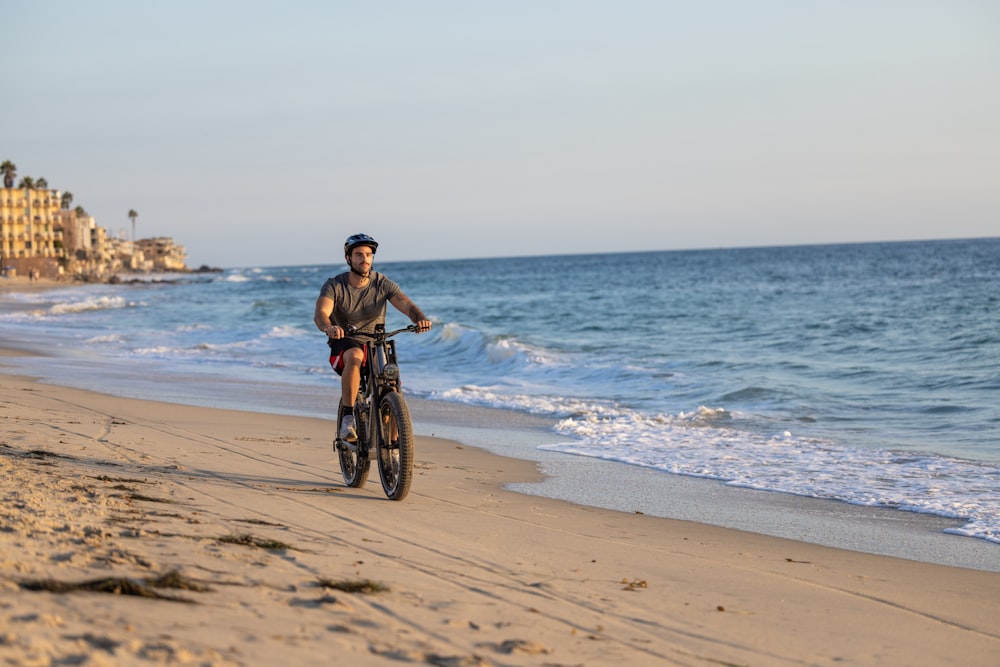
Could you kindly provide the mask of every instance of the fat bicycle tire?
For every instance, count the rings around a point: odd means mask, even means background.
[[[344,481],[349,487],[359,488],[364,486],[368,478],[371,462],[368,453],[369,449],[363,445],[367,442],[368,434],[364,418],[359,416],[355,424],[358,438],[352,451],[348,444],[340,439],[339,434],[335,442],[335,447],[337,451],[341,470]]]
[[[408,495],[413,478],[414,446],[412,424],[408,407],[401,394],[394,391],[384,395],[379,406],[379,435],[377,449],[378,466],[384,492],[390,500],[401,501]]]

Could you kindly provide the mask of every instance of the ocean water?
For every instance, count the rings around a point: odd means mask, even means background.
[[[376,268],[396,280],[436,323],[429,334],[400,336],[397,342],[407,395],[430,402],[497,408],[544,423],[552,436],[543,449],[679,475],[720,480],[728,485],[959,519],[951,532],[1000,544],[1000,239],[973,240],[458,260],[375,264]],[[120,395],[330,418],[339,385],[327,366],[325,340],[311,323],[314,302],[323,281],[344,267],[332,266],[246,267],[213,274],[156,277],[134,284],[70,286],[33,294],[7,294],[0,318],[4,340],[45,351],[49,358],[15,358],[13,366],[57,382]],[[408,323],[389,307],[389,327]]]

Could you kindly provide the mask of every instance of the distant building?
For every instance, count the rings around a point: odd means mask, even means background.
[[[168,237],[157,237],[148,239],[141,239],[135,242],[135,248],[136,254],[141,254],[149,267],[145,270],[160,271],[186,271],[186,252],[183,246],[175,244],[173,239]]]
[[[61,210],[58,217],[62,228],[66,262],[66,272],[73,276],[84,276],[90,278],[103,278],[122,269],[121,263],[115,261],[105,228],[97,226],[95,218],[84,213],[70,210]]]
[[[60,261],[65,257],[62,229],[58,222],[58,215],[61,209],[61,194],[55,190],[32,188],[0,188],[0,268],[25,274],[36,272],[47,277],[57,277],[61,265]]]
[[[112,237],[79,207],[75,210],[64,209],[60,191],[38,188],[0,188],[0,270],[4,276],[19,275],[35,275],[53,279],[65,276],[87,280],[104,279],[121,272],[187,271],[185,248],[166,236],[133,241]]]

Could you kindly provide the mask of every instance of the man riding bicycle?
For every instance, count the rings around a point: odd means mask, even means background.
[[[344,247],[345,257],[350,270],[328,279],[322,287],[315,307],[314,324],[326,334],[331,351],[330,364],[341,378],[341,402],[343,418],[338,431],[340,439],[350,442],[357,440],[353,411],[355,398],[359,390],[361,369],[364,362],[365,343],[347,336],[348,327],[353,327],[360,332],[373,333],[377,324],[385,324],[386,302],[390,303],[416,325],[419,333],[431,330],[432,323],[415,303],[405,295],[396,283],[384,275],[372,270],[373,258],[379,244],[368,234],[355,234],[347,238]]]

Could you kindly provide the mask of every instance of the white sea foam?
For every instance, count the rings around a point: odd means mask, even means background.
[[[181,351],[176,348],[168,346],[154,346],[152,347],[147,347],[137,348],[131,352],[136,356],[145,357],[168,357],[176,354]]]
[[[472,351],[477,354],[483,344],[482,332],[464,327],[456,323],[447,323],[433,333],[441,344],[447,348],[451,354],[455,354]]]
[[[543,365],[548,363],[550,353],[536,346],[532,346],[509,336],[502,336],[491,339],[486,339],[481,331],[470,329],[456,323],[447,323],[434,332],[438,342],[446,347],[450,360],[467,359],[476,363],[485,361],[492,365],[504,367],[514,365]]]
[[[253,341],[249,340],[241,340],[222,343],[201,342],[194,345],[190,348],[196,350],[221,351],[244,349],[253,345]]]
[[[560,434],[574,438],[575,442],[547,445],[543,449],[616,461],[677,474],[721,480],[732,486],[838,500],[859,505],[893,508],[966,520],[968,524],[951,532],[1000,542],[1000,490],[974,487],[985,479],[1000,479],[1000,467],[934,455],[845,447],[821,440],[797,437],[787,431],[766,436],[704,424],[703,416],[718,416],[718,410],[707,410],[702,414],[650,417],[626,411],[616,416],[590,415],[560,420],[556,429]]]
[[[467,385],[453,389],[431,392],[429,398],[480,406],[519,410],[533,414],[558,417],[567,417],[583,415],[593,415],[603,417],[613,417],[622,414],[620,409],[611,402],[605,402],[588,399],[539,395],[511,394],[509,388]]]
[[[131,303],[121,296],[115,296],[100,296],[92,297],[77,301],[65,302],[55,304],[50,307],[49,312],[53,314],[58,314],[77,313],[87,311],[113,309],[121,309],[136,305],[135,303]]]
[[[11,322],[29,322],[43,318],[47,315],[46,311],[39,309],[34,310],[0,312],[0,320]]]
[[[124,341],[125,337],[120,334],[108,334],[96,336],[86,339],[85,343],[92,344],[117,343]]]
[[[283,338],[298,337],[312,335],[311,332],[308,332],[299,327],[290,325],[284,325],[271,328],[262,338]]]

